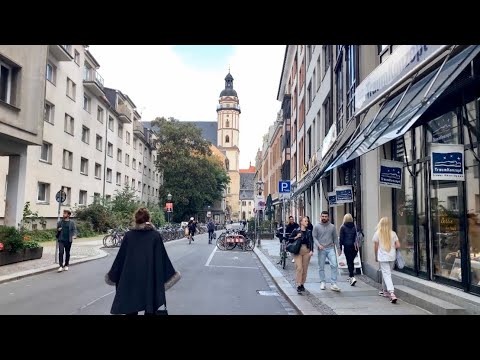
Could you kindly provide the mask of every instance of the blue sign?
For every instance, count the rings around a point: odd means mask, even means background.
[[[335,192],[329,192],[331,193],[327,193],[328,201],[329,206],[332,207],[337,205],[337,201],[336,194]]]
[[[465,180],[464,171],[464,156],[463,145],[441,144],[431,144],[431,180],[463,181]]]
[[[353,202],[353,191],[352,186],[340,186],[335,189],[336,197],[336,203],[339,204],[349,203]]]
[[[402,175],[403,163],[387,160],[381,160],[379,180],[379,185],[389,187],[400,189],[402,188]]]
[[[291,185],[290,181],[279,181],[279,183],[278,187],[279,193],[290,193],[291,191]]]

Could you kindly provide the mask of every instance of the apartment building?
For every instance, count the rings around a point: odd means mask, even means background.
[[[240,193],[239,197],[240,205],[241,220],[249,220],[254,217],[255,199],[254,193],[255,183],[254,184],[256,171],[255,167],[250,164],[248,169],[239,169],[240,177]]]
[[[72,209],[78,206],[85,206],[100,198],[108,200],[115,196],[115,192],[127,185],[137,192],[138,199],[146,204],[158,202],[158,190],[161,183],[161,178],[154,165],[155,155],[154,135],[141,124],[141,118],[132,100],[119,90],[106,88],[99,72],[100,66],[96,60],[85,45],[64,45],[59,51],[58,46],[49,46],[48,58],[45,71],[40,74],[46,79],[43,133],[42,146],[29,146],[27,152],[27,165],[25,186],[26,192],[25,201],[29,201],[32,209],[47,220],[46,228],[53,226],[57,218],[58,204],[55,199],[55,194],[62,189],[67,195],[62,207]],[[3,166],[0,169],[0,181],[3,182],[7,174],[7,167]],[[0,209],[0,218],[4,216],[4,209]]]
[[[43,117],[45,93],[45,80],[48,46],[44,45],[31,46],[5,45],[0,45],[0,199],[1,223],[11,226],[18,226],[23,216],[23,207],[28,198],[26,188],[28,164],[27,151],[28,147],[39,149],[42,144],[44,126]],[[65,53],[64,45],[52,45],[53,51]]]

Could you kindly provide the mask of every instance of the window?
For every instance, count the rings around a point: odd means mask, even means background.
[[[132,160],[132,167],[135,171],[136,169],[136,160],[134,157]]]
[[[128,186],[129,182],[129,176],[125,175],[124,182],[124,184]]]
[[[112,181],[112,170],[108,168],[107,167],[106,180],[107,182],[111,183]]]
[[[246,201],[242,201],[242,206],[246,206]]]
[[[81,64],[80,63],[80,53],[76,50],[74,50],[74,60],[77,65]]]
[[[137,147],[137,141],[135,138],[133,141],[133,148],[136,149]]]
[[[63,168],[68,170],[72,170],[73,154],[73,153],[67,150],[64,150],[63,153]]]
[[[143,174],[146,175],[147,173],[147,167],[148,166],[144,165],[144,169]]]
[[[114,131],[114,119],[110,116],[109,115],[108,126],[109,130]]]
[[[49,203],[50,191],[50,184],[41,182],[38,182],[37,201],[40,202],[45,203]]]
[[[99,105],[97,108],[97,120],[101,123],[103,124],[104,118],[104,112],[103,107],[102,109]]]
[[[143,147],[140,143],[139,148],[140,155],[141,154],[143,154]]]
[[[453,211],[458,211],[458,196],[448,196],[447,199],[447,204],[448,210]]]
[[[87,205],[87,191],[83,190],[80,190],[79,193],[79,205]]]
[[[63,186],[63,191],[65,192],[66,196],[65,202],[62,204],[65,206],[67,206],[71,204],[71,189],[72,188]]]
[[[138,181],[137,191],[140,192],[141,188],[141,181]]]
[[[12,77],[12,68],[4,63],[0,61],[0,100],[1,100],[7,103],[11,103],[11,99]]]
[[[99,135],[97,133],[96,138],[96,149],[100,151],[102,151],[103,147],[103,138]]]
[[[343,120],[344,116],[343,107],[343,81],[342,60],[340,57],[337,68],[335,71],[336,98],[336,110],[337,118],[336,116],[337,124],[337,134],[339,134],[343,128]],[[339,56],[342,57],[341,53]]]
[[[83,109],[90,113],[91,111],[91,99],[88,95],[84,94],[83,99]]]
[[[130,144],[130,134],[127,130],[126,132],[126,143],[129,144]]]
[[[65,114],[64,129],[65,132],[73,136],[74,134],[74,118],[67,114]]]
[[[44,121],[45,121],[51,124],[54,124],[54,118],[55,106],[47,101],[45,101],[45,106]]]
[[[333,124],[333,114],[332,110],[333,110],[332,106],[331,95],[328,95],[323,105],[324,116],[325,120],[325,131],[324,135],[325,137]]]
[[[101,179],[101,164],[95,163],[95,178],[100,179]]]
[[[53,65],[49,63],[47,63],[46,72],[46,79],[50,82],[55,85],[56,83],[56,67]]]
[[[111,195],[107,195],[105,196],[106,202],[110,202],[111,200]]]
[[[113,144],[109,142],[108,141],[107,150],[107,155],[111,157],[113,157]]]
[[[229,128],[228,127],[230,126],[228,118],[225,123],[225,127]]]
[[[149,174],[149,178],[152,179],[151,173],[151,169],[148,169]]]
[[[118,172],[116,174],[116,183],[117,185],[121,185],[121,174],[122,173]]]
[[[131,184],[131,189],[134,190],[135,190],[135,183],[136,183],[135,179],[132,179]]]
[[[117,149],[117,161],[122,162],[122,151],[121,149]]]
[[[94,193],[94,203],[98,203],[100,198],[100,193]]]
[[[118,125],[118,137],[122,139],[123,139],[123,125],[119,124]]]
[[[307,110],[307,113],[311,106],[313,101],[312,87],[312,83],[311,80],[307,88],[307,98],[308,104],[307,102],[307,107],[306,112]]]
[[[76,85],[71,79],[67,77],[67,82],[66,95],[74,101],[75,101],[76,95]]]
[[[347,78],[346,82],[347,94],[347,122],[354,115],[355,111],[355,91],[356,87],[357,67],[357,46],[353,45],[348,45],[346,57],[347,65]]]
[[[41,149],[41,155],[40,160],[47,163],[51,164],[52,162],[52,144],[49,143],[44,141],[42,146]]]
[[[130,159],[129,154],[125,154],[125,162],[126,166],[130,166],[129,163],[130,163]]]
[[[332,51],[332,45],[324,45],[322,50],[323,64],[323,73],[324,75],[327,71],[331,63]]]
[[[308,145],[307,152],[307,160],[308,162],[311,158],[312,148],[312,141],[311,132],[311,128],[309,128],[307,132],[307,140],[308,142],[307,147]]]
[[[142,164],[143,163],[139,162],[139,165],[138,168],[140,174],[142,170]]]
[[[80,172],[82,175],[87,175],[88,177],[88,159],[82,157],[81,159],[81,163]]]
[[[89,144],[90,131],[88,127],[82,126],[82,142]]]
[[[226,135],[225,139],[225,143],[229,143],[230,141],[230,139],[228,135]]]

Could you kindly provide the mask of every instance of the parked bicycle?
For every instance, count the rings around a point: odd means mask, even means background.
[[[111,229],[109,230],[107,235],[103,238],[103,245],[108,248],[113,247],[120,246],[124,236],[128,229],[116,228],[118,229]]]

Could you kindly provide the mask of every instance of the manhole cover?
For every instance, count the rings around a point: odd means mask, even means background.
[[[257,290],[257,293],[264,296],[279,296],[278,292],[274,291]]]

